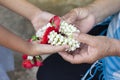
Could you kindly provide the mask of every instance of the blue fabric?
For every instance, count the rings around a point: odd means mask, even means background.
[[[88,68],[88,70],[84,76],[83,76],[81,80],[92,80],[95,76],[97,73],[97,72],[101,72],[99,74],[98,80],[104,80],[104,74],[103,69],[104,71],[103,67],[104,68],[103,64],[103,60],[97,60],[90,68],[89,70]],[[106,27],[107,27],[107,24],[108,26],[111,21],[113,17],[114,16],[111,16],[107,18],[102,22],[99,23],[92,29],[105,26]],[[107,30],[108,28],[103,28],[102,31],[100,29],[100,33],[97,35],[106,35]]]
[[[120,57],[116,56],[111,56],[113,57],[107,57],[103,59],[103,63],[104,67],[103,70],[104,68],[103,73],[104,71],[104,76],[105,80],[120,80]],[[120,40],[120,13],[116,14],[118,15],[115,15],[109,26],[107,33],[107,36],[111,38],[114,38]]]
[[[0,65],[0,80],[10,80],[7,74],[2,65]]]
[[[12,51],[4,47],[0,46],[0,80],[9,80],[9,79],[6,72],[9,71],[14,70],[14,60]]]
[[[102,60],[99,60],[95,62],[90,68],[87,72],[82,78],[81,80],[92,80],[93,78],[96,74],[98,70],[102,71],[103,69],[103,65],[101,61]],[[101,80],[103,79],[103,72],[100,73],[102,74],[100,74],[98,79]]]
[[[99,76],[99,80],[120,80],[120,57],[118,56],[112,56],[110,57],[106,57],[101,60],[102,64],[101,62],[102,65],[98,65],[99,63],[98,62],[100,61],[96,61],[87,72],[83,78],[81,79],[84,80],[92,80],[92,79],[95,75],[97,70],[100,68],[102,71],[102,72]],[[107,37],[116,39],[120,40],[120,13],[119,13],[115,15],[114,15],[112,20],[109,25],[107,32]],[[105,32],[103,31],[100,35]],[[91,76],[91,73],[95,73],[93,74]],[[88,77],[86,76],[90,75],[90,77]],[[97,25],[103,24],[101,23]]]

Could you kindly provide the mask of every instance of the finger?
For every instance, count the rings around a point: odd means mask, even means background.
[[[58,46],[45,45],[42,45],[42,50],[40,51],[44,51],[41,53],[48,53],[46,54],[50,53],[54,53],[64,51],[70,47],[68,45]]]
[[[62,17],[62,19],[66,21],[66,22],[71,24],[71,23],[75,22],[75,20],[77,19],[77,15],[76,14],[73,10],[71,11]]]
[[[74,64],[73,57],[74,56],[66,52],[59,52],[59,55],[65,60],[69,62]]]
[[[73,35],[75,39],[79,41],[80,42],[87,44],[92,46],[93,45],[95,41],[95,37],[87,34],[81,33],[74,33]]]
[[[85,57],[80,54],[76,54],[74,57],[74,63],[77,64],[85,63],[86,59]]]
[[[72,55],[66,52],[63,52],[59,53],[62,58],[67,61],[73,64],[78,64],[85,63],[85,58],[80,55],[75,54],[77,55]]]

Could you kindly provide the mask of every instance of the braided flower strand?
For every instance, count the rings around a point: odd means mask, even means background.
[[[51,19],[50,19],[49,23],[45,25],[40,29],[37,31],[36,35],[32,37],[29,41],[29,42],[33,42],[37,40],[41,41],[40,42],[40,44],[44,44],[57,45],[68,45],[70,46],[69,49],[65,50],[68,51],[73,51],[80,47],[80,42],[76,41],[77,40],[73,39],[73,35],[71,35],[75,32],[81,32],[73,25],[69,24],[64,21],[61,21],[59,17],[57,16],[55,16]],[[23,58],[22,66],[27,69],[30,69],[34,67],[39,67],[43,65],[42,61],[42,57],[40,56],[29,56],[25,54],[21,57]]]
[[[68,45],[71,47],[67,50],[65,51],[73,51],[78,48],[80,47],[80,43],[74,39],[73,38],[73,34],[72,36],[73,32],[81,32],[73,25],[69,24],[64,21],[61,21],[59,17],[58,16],[54,16],[47,25],[43,26],[41,29],[40,28],[36,34],[36,37],[42,38],[42,43],[48,44],[48,43],[52,45]]]

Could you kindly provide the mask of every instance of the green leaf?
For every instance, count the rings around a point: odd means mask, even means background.
[[[35,41],[39,39],[35,36],[37,35],[33,35],[32,37],[32,41]]]
[[[37,58],[35,59],[42,60],[42,57],[40,56],[34,56]]]

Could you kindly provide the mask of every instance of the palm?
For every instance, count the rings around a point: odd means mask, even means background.
[[[42,27],[49,22],[49,21],[54,15],[50,13],[46,12],[42,12],[40,13],[34,17],[34,20],[33,18],[32,23],[36,31],[40,28]]]
[[[89,63],[94,62],[95,58],[96,60],[97,54],[96,56],[97,50],[97,49],[90,46],[88,46],[85,44],[81,44],[81,47],[78,49],[71,53],[68,53],[73,55],[73,58],[72,56],[73,59],[72,58],[73,61],[73,62],[78,64],[78,63],[82,62],[83,63]],[[91,62],[88,62],[89,61]]]
[[[103,36],[95,37],[94,38],[89,36],[90,37],[88,38],[83,39],[85,40],[86,39],[87,44],[82,44],[82,42],[80,48],[76,50],[70,54],[71,53],[68,54],[67,52],[67,55],[63,55],[63,58],[70,62],[74,63],[78,63],[76,64],[81,63],[91,63],[95,61],[111,54],[108,50],[109,50],[110,47],[109,46],[111,45],[108,38]],[[84,35],[85,38],[87,36],[88,37],[87,35]]]
[[[93,27],[95,23],[95,19],[94,18],[92,15],[87,15],[89,16],[83,19],[74,21],[74,23],[73,24],[78,27],[78,30],[79,28],[81,32],[86,33]]]

